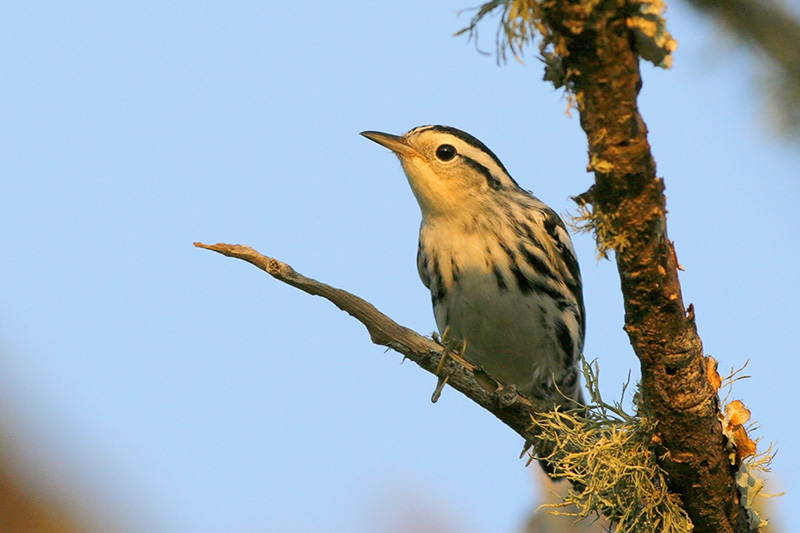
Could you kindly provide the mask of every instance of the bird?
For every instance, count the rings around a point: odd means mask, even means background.
[[[416,264],[423,284],[429,289],[438,331],[455,344],[464,343],[462,357],[500,382],[547,409],[574,409],[584,406],[578,370],[585,339],[585,312],[578,260],[566,226],[557,213],[514,180],[500,160],[485,144],[466,132],[444,125],[425,125],[400,135],[365,130],[361,135],[392,151],[397,156],[422,213]]]

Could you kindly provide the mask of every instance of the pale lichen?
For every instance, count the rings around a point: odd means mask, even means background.
[[[659,465],[651,445],[654,426],[647,417],[627,414],[621,407],[622,400],[612,405],[605,403],[600,396],[597,382],[598,372],[597,363],[590,364],[583,361],[584,374],[590,394],[588,409],[568,412],[555,411],[538,415],[532,424],[539,436],[536,445],[541,449],[553,450],[545,459],[549,461],[553,477],[568,480],[572,487],[560,503],[543,506],[548,512],[573,516],[577,520],[603,515],[615,523],[615,532],[655,531],[674,533],[690,531],[692,527],[691,521],[681,506],[679,498],[668,490],[667,475]],[[577,511],[564,511],[574,505]]]
[[[467,34],[477,40],[479,23],[488,15],[499,13],[500,21],[496,34],[496,55],[498,62],[506,62],[509,51],[515,59],[521,59],[526,46],[538,41],[540,57],[547,65],[545,79],[552,81],[557,87],[568,86],[564,71],[556,65],[568,55],[565,36],[560,32],[578,36],[588,29],[594,29],[607,22],[609,13],[603,7],[609,4],[596,0],[582,0],[569,5],[569,17],[560,20],[560,29],[556,30],[548,23],[546,12],[550,7],[548,2],[533,0],[491,0],[478,7],[469,24],[454,35]],[[666,7],[663,0],[635,0],[622,7],[619,12],[629,13],[625,21],[633,36],[639,56],[659,67],[668,68],[672,65],[672,54],[678,45],[667,30],[664,14]]]
[[[552,450],[545,455],[535,458],[547,460],[552,477],[568,480],[572,486],[560,503],[543,505],[542,509],[552,513],[573,516],[577,521],[602,515],[614,522],[616,532],[690,532],[693,526],[678,497],[668,490],[668,475],[661,467],[654,451],[658,433],[654,424],[639,407],[638,394],[633,399],[637,414],[628,414],[622,407],[627,383],[623,388],[620,400],[611,404],[605,403],[599,392],[597,363],[583,362],[583,371],[590,399],[586,408],[566,412],[556,411],[537,414],[531,427],[538,435],[533,444],[540,450]],[[719,415],[727,439],[732,465],[739,465],[736,480],[740,495],[740,501],[748,516],[752,528],[763,528],[768,521],[757,513],[757,496],[762,496],[765,475],[775,454],[773,445],[759,455],[743,426],[750,420],[750,413],[741,401],[733,400]],[[723,387],[728,387],[741,377],[741,368],[722,380]]]
[[[747,363],[740,368],[733,371],[722,380],[722,386],[727,389],[724,408],[720,413],[720,422],[727,441],[729,456],[732,465],[738,465],[736,481],[740,496],[741,504],[746,511],[751,525],[755,528],[762,528],[768,526],[768,521],[758,513],[757,496],[766,497],[762,492],[766,475],[770,470],[771,463],[776,453],[774,446],[770,445],[765,452],[757,453],[758,438],[754,442],[748,434],[756,430],[752,422],[749,428],[745,426],[751,419],[751,412],[740,400],[726,401],[732,390],[732,384],[740,379],[745,379],[749,377],[741,374]]]
[[[579,196],[572,199],[578,204],[578,215],[568,215],[566,219],[567,223],[573,231],[581,233],[591,233],[595,237],[596,245],[596,255],[598,259],[608,259],[608,251],[623,251],[631,242],[622,234],[614,229],[615,225],[615,217],[611,214],[606,214],[592,208],[586,199]]]

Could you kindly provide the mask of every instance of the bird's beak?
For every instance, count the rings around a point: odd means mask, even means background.
[[[385,133],[373,131],[365,131],[360,133],[363,136],[393,151],[399,156],[409,156],[417,154],[416,150],[409,146],[403,137]]]

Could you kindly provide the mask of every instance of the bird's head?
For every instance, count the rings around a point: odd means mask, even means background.
[[[393,151],[399,159],[421,209],[424,218],[464,212],[466,203],[484,204],[500,191],[507,189],[518,189],[516,182],[511,178],[498,158],[481,142],[469,134],[451,127],[435,125],[417,127],[401,136],[366,130],[361,135]]]

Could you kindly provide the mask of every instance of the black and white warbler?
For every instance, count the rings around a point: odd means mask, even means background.
[[[585,316],[579,267],[569,235],[561,218],[550,208],[516,183],[496,156],[480,140],[451,126],[420,126],[400,136],[371,131],[361,132],[365,137],[393,151],[399,159],[422,212],[417,261],[421,280],[430,290],[438,329],[456,343],[465,339],[465,358],[505,385],[514,385],[517,391],[535,401],[571,409],[583,403],[578,368],[584,342]]]

